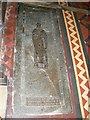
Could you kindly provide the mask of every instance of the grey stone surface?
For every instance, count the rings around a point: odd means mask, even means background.
[[[62,45],[58,24],[58,20],[56,15],[56,11],[46,9],[34,8],[25,6],[21,4],[19,7],[18,11],[16,31],[16,46],[14,72],[14,86],[13,93],[14,91],[13,102],[13,115],[39,115],[63,113],[70,113],[72,112],[72,108],[70,94],[68,81],[68,77],[66,67],[64,52]],[[47,47],[48,67],[46,68],[40,68],[36,66],[34,66],[34,47],[32,39],[32,32],[38,22],[42,25],[42,30],[43,28],[46,32],[47,36]]]

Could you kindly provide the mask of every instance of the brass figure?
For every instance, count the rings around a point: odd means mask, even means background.
[[[35,66],[44,68],[48,67],[47,52],[47,34],[46,33],[42,28],[40,23],[37,23],[36,26],[36,28],[34,29],[32,33],[32,37],[34,48],[34,61],[35,63],[34,64]]]

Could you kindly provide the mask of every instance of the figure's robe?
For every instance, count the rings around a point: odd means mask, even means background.
[[[34,61],[37,66],[39,66],[38,63],[45,65],[43,66],[46,67],[47,65],[47,40],[46,42],[47,37],[46,33],[43,29],[39,28],[35,28],[32,33],[32,38],[34,46]]]

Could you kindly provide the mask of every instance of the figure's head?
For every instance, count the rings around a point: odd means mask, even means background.
[[[40,25],[42,24],[38,23],[35,25],[39,28],[42,26]]]

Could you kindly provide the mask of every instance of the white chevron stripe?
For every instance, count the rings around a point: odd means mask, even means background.
[[[86,103],[84,107],[89,112],[89,114],[88,114],[87,118],[90,118],[90,98],[87,96],[87,92],[85,92],[90,90],[90,77],[88,72],[86,61],[84,54],[83,54],[83,48],[82,48],[82,44],[81,44],[80,37],[79,37],[79,34],[77,34],[79,39],[79,42],[81,47],[81,52],[82,52],[83,61],[85,66],[86,75],[87,77],[85,77],[86,78],[86,82],[88,82],[89,85],[89,88],[88,87],[86,87],[85,83],[82,87],[82,88],[84,88],[85,90],[83,94],[85,93],[85,95],[81,97],[84,97],[84,99],[86,99],[87,102]],[[73,19],[74,19],[75,25],[76,26],[76,30],[78,31],[77,26],[74,18],[74,15],[73,15]],[[77,32],[78,33],[78,32]],[[84,79],[85,80],[85,79]],[[86,88],[87,88],[87,89]],[[87,96],[87,97],[86,96]],[[86,107],[87,106],[87,107]]]
[[[78,60],[79,64],[78,62],[77,67],[81,70],[79,74],[78,75],[82,80],[83,78],[83,83],[82,81],[81,86],[85,91],[82,95],[83,98],[86,99],[86,102],[88,98],[87,93],[88,95],[88,89],[85,85],[85,84],[87,81],[87,80],[83,75],[83,73],[86,71],[82,68],[81,64],[82,66],[83,62],[79,57],[81,56],[81,53],[77,50],[79,47],[77,43],[75,43],[75,40],[71,41],[75,44],[74,45],[76,44],[76,47],[74,47],[74,51],[78,54],[74,57]],[[88,106],[87,101],[84,107],[87,111],[88,110]]]
[[[81,53],[79,51],[78,54],[74,57],[78,60],[78,64],[76,66],[81,70],[83,70],[83,67],[81,66],[83,63],[83,61],[79,58],[81,55]],[[85,72],[85,71],[84,70],[84,72]]]
[[[77,39],[74,39],[72,42],[75,46],[73,49],[75,52],[81,54],[78,50],[78,49],[80,46],[76,43]]]
[[[72,33],[70,35],[75,35],[77,33],[73,30],[74,26],[70,27],[69,29]],[[69,24],[70,26],[70,21]],[[76,36],[72,36],[74,37]]]
[[[89,105],[87,101],[89,99],[87,95],[89,90],[85,85],[85,84],[87,81],[86,77],[83,76],[83,75],[85,71],[85,69],[83,69],[81,65],[83,64],[83,61],[79,58],[78,59],[79,56],[76,58],[79,60],[79,64],[78,62],[77,67],[81,70],[79,74],[77,75],[83,80],[82,83],[79,85],[86,91],[83,92],[82,97],[86,100],[86,104],[84,106],[85,109],[90,112],[88,108],[88,104]],[[75,55],[75,57],[76,57],[76,56]]]
[[[67,22],[70,25],[71,28],[73,28],[71,30],[73,30],[73,32],[75,32],[73,29],[75,26],[72,24],[73,20],[70,18],[68,17],[67,18],[69,21]],[[69,29],[70,29],[70,28]]]
[[[67,22],[72,22],[74,21],[70,18],[71,16],[72,15],[66,17],[69,21]]]
[[[72,26],[72,22],[73,20],[69,18],[70,17],[71,17],[70,13],[69,16],[68,18],[67,16],[68,20],[71,20],[67,23],[71,26],[69,29],[70,30],[73,32],[69,35],[71,36],[75,39],[71,42],[75,45],[76,45],[73,50],[78,54],[74,57],[78,60],[79,64],[78,62],[77,66],[82,72],[79,73],[83,73],[79,75],[83,76],[83,74],[85,71],[82,67],[81,65],[83,64],[83,61],[79,58],[81,54],[78,50],[79,46],[76,42],[78,40],[74,35],[77,33],[73,30],[74,26],[73,24]]]
[[[78,40],[76,36],[75,38],[76,31],[73,30],[74,27],[76,27],[72,24],[73,20],[71,18],[67,17],[70,21],[66,22],[70,25],[69,29],[72,33],[69,35],[71,36],[76,40]]]
[[[87,93],[88,95],[88,89],[85,85],[85,84],[87,81],[87,80],[83,75],[83,73],[86,71],[82,68],[81,64],[82,66],[83,62],[79,57],[81,56],[81,54],[78,50],[79,46],[76,42],[78,39],[74,36],[75,34],[74,30],[72,30],[71,29],[73,29],[73,26],[69,28],[72,32],[74,32],[70,35],[75,39],[71,42],[75,45],[76,45],[73,50],[78,54],[74,57],[78,60],[79,64],[78,62],[77,66],[81,71],[78,76],[82,79],[83,79],[83,81],[81,85],[82,88],[84,88],[85,91],[84,92],[82,95],[83,98],[86,99],[86,102],[88,98]],[[88,112],[88,104],[87,101],[84,107]],[[69,23],[71,22],[67,22]],[[69,24],[69,25],[70,25],[71,24]],[[86,80],[85,81],[85,79],[86,79]],[[83,86],[84,86],[85,87],[83,87]]]
[[[75,57],[73,53],[71,50],[73,61],[74,59],[74,58],[78,60],[78,64],[76,65],[74,65],[75,72],[77,81],[77,85],[79,88],[80,86],[85,90],[83,94],[81,96],[80,88],[78,90],[79,94],[79,98],[81,99],[82,96],[85,100],[86,98],[86,103],[83,107],[88,111],[90,112],[90,109],[88,109],[88,104],[89,106],[90,102],[87,101],[90,100],[87,95],[89,90],[86,86],[85,83],[88,81],[86,77],[83,76],[84,72],[85,74],[86,69],[84,69],[81,65],[84,63],[86,65],[84,62],[85,62],[85,61],[84,57],[82,53],[84,51],[79,52],[78,49],[80,47],[81,43],[80,44],[79,46],[77,43],[76,44],[77,40],[80,42],[80,38],[79,37],[77,28],[76,29],[77,31],[74,31],[73,28],[76,27],[77,27],[74,19],[70,18],[72,16],[73,18],[73,13],[72,12],[66,11],[63,10],[64,20],[65,18],[65,23],[67,30],[68,36],[71,49],[72,49],[71,42],[76,46],[73,48],[73,52],[74,51],[77,53]],[[84,109],[82,107],[82,101],[80,99],[81,107],[83,117],[85,117],[83,111]],[[83,81],[80,85],[79,85],[78,81],[79,77],[78,79],[79,76]],[[81,70],[79,74],[77,74],[76,69],[76,67],[80,69]],[[82,54],[84,61],[81,60],[80,57]],[[70,37],[69,36],[72,36],[73,40],[71,41]],[[70,34],[68,30],[68,29],[73,33]],[[78,37],[75,37],[75,35],[76,33]],[[71,25],[74,24],[71,22],[74,22],[75,25]],[[68,28],[67,23],[70,27]],[[77,64],[75,62],[74,60],[74,64]],[[90,115],[89,113],[88,118]],[[82,50],[81,47],[80,49]],[[68,22],[67,20],[68,18]]]
[[[74,51],[77,53],[75,57],[77,59],[79,60],[77,61],[81,60],[77,57],[80,57],[81,54],[78,50],[79,46],[80,47],[75,41],[75,39],[71,42],[76,46],[73,48],[73,52]]]
[[[81,74],[79,74],[79,77],[81,77],[84,79],[82,83],[79,85],[85,90],[84,93],[83,92],[82,97],[86,100],[88,100],[88,96],[87,95],[89,90],[88,89],[85,85],[85,84],[87,81],[87,79],[83,76],[82,75],[82,73],[80,71]]]
[[[68,14],[64,17],[68,18],[66,17],[71,17],[72,16],[70,12],[71,11],[66,10],[65,12],[64,10],[65,14]]]
[[[75,40],[71,41],[74,42],[74,45],[76,44],[77,46],[75,49],[74,47],[74,51],[77,52],[77,55],[74,57],[78,60],[79,64],[78,62],[77,67],[81,70],[79,74],[78,75],[82,80],[83,78],[83,80],[80,86],[85,90],[83,94],[82,93],[82,97],[86,100],[86,104],[84,106],[85,109],[90,112],[90,108],[89,110],[88,107],[89,103],[87,102],[88,98],[87,94],[88,94],[89,89],[85,86],[85,84],[87,81],[86,77],[83,76],[83,74],[85,71],[85,69],[81,66],[83,63],[83,61],[79,58],[81,54],[76,48],[78,48],[78,45],[79,44],[75,43],[76,41]],[[73,32],[73,31],[72,30],[72,32]]]
[[[86,102],[86,105],[85,103],[84,107],[89,113],[90,115],[90,106],[89,108],[90,103]],[[90,99],[87,100],[90,101]]]

